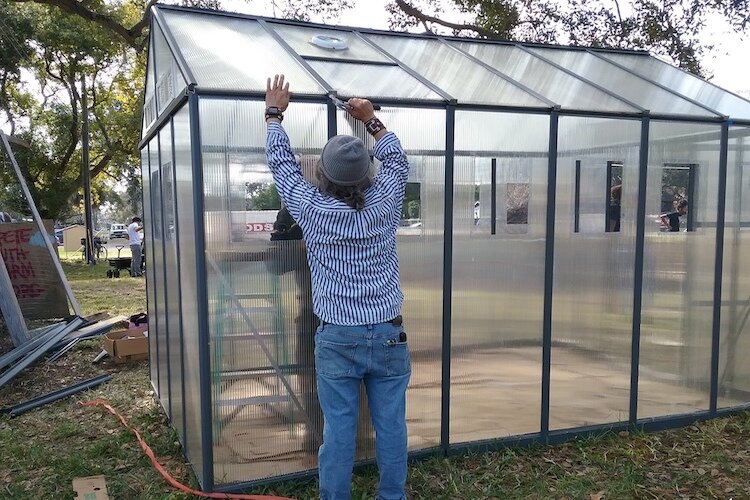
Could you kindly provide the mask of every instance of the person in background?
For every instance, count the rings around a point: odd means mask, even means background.
[[[622,187],[621,183],[611,187],[611,196],[608,211],[607,232],[620,232],[621,210],[621,197]]]
[[[290,100],[289,84],[284,85],[284,75],[276,75],[267,85],[265,118],[268,125],[266,151],[267,161],[283,203],[304,234],[311,273],[314,312],[321,323],[315,335],[315,362],[319,400],[324,414],[323,443],[319,451],[320,498],[324,500],[349,500],[351,496],[351,477],[355,454],[360,388],[364,382],[376,436],[376,455],[380,476],[377,500],[404,500],[407,472],[406,390],[411,374],[410,354],[402,324],[401,309],[403,301],[396,244],[396,231],[399,225],[409,167],[408,160],[399,140],[375,115],[372,103],[364,99],[352,98],[347,103],[347,110],[375,139],[374,154],[383,164],[376,178],[370,181],[371,161],[364,142],[356,137],[341,135],[331,138],[323,148],[317,171],[319,188],[305,180],[281,122]]]
[[[685,199],[681,199],[676,206],[676,211],[667,213],[660,216],[662,225],[668,232],[680,232],[680,222],[679,217],[684,216],[688,210],[688,201]]]
[[[315,428],[307,429],[302,448],[306,452],[316,452],[320,437],[316,435],[319,431],[323,418],[318,401],[314,367],[314,338],[319,322],[313,311],[311,278],[302,231],[298,224],[294,221],[285,206],[278,213],[270,238],[272,243],[266,261],[266,268],[273,274],[279,276],[293,271],[297,287],[298,314],[295,319],[296,329],[296,361],[299,366],[298,378],[302,395],[303,410]]]
[[[141,232],[143,231],[142,220],[138,217],[133,217],[131,224],[127,227],[127,234],[132,255],[131,260],[131,268],[130,273],[132,277],[142,276],[142,255]]]

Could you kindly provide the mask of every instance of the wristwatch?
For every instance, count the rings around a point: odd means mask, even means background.
[[[272,117],[277,118],[281,121],[283,121],[283,114],[281,110],[277,107],[275,106],[270,106],[266,108],[265,113],[265,118],[267,119]]]

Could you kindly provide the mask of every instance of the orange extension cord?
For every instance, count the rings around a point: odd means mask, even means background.
[[[101,399],[79,403],[85,407],[89,407],[102,406],[111,414],[118,418],[122,425],[134,433],[141,447],[144,451],[151,461],[154,467],[171,486],[183,492],[204,498],[223,499],[254,500],[295,500],[285,497],[262,495],[235,494],[225,493],[209,493],[192,489],[176,480],[158,461],[153,451],[143,439],[138,431],[130,426],[124,418],[111,406],[106,401]]]

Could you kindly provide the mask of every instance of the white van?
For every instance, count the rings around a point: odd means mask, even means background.
[[[111,240],[117,238],[123,238],[127,239],[127,226],[124,224],[111,224],[109,232],[109,239]]]

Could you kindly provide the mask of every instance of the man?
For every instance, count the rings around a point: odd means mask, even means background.
[[[127,229],[127,234],[132,255],[131,260],[131,268],[130,273],[132,277],[142,276],[142,253],[140,232],[143,230],[140,217],[133,217],[132,222]]]
[[[679,217],[683,216],[687,213],[688,207],[688,201],[685,199],[681,199],[676,206],[678,210],[661,215],[661,222],[663,227],[669,232],[679,232],[680,228],[680,222]]]
[[[325,500],[349,499],[356,438],[360,385],[364,382],[376,435],[376,456],[380,474],[378,500],[404,500],[407,469],[407,433],[405,419],[405,394],[411,371],[410,357],[400,314],[403,295],[400,289],[399,270],[395,235],[399,223],[408,171],[408,162],[398,139],[375,117],[372,104],[364,99],[350,99],[347,104],[350,115],[363,122],[376,141],[373,153],[383,164],[375,181],[370,181],[370,158],[363,142],[352,136],[337,136],[329,140],[323,149],[316,173],[320,184],[317,188],[305,181],[281,123],[289,102],[289,83],[284,84],[284,75],[268,79],[266,96],[268,132],[266,154],[280,197],[305,234],[312,280],[314,312],[322,322],[315,335],[315,360],[319,398],[324,416],[323,444],[319,451],[320,497]]]

